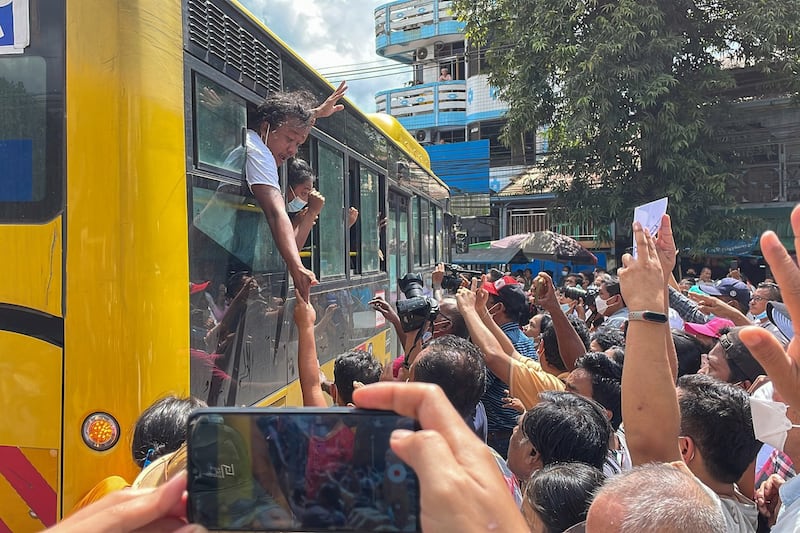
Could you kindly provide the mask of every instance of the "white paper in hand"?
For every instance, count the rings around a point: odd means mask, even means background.
[[[649,229],[651,235],[655,235],[660,228],[662,216],[667,212],[668,197],[665,197],[636,207],[634,211],[634,221],[640,222],[643,228]],[[637,258],[637,245],[634,237],[633,244],[633,257]]]

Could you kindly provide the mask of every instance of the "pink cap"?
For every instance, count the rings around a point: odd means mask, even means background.
[[[736,325],[730,320],[722,318],[713,318],[705,324],[691,323],[685,323],[684,326],[685,331],[692,334],[700,334],[711,337],[718,338],[720,337],[720,330],[726,327],[732,328]]]

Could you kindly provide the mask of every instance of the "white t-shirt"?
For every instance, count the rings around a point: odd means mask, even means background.
[[[246,179],[249,187],[252,193],[252,186],[256,184],[263,184],[280,190],[280,180],[278,176],[277,167],[274,156],[255,131],[247,129],[246,138],[247,155],[246,164]]]

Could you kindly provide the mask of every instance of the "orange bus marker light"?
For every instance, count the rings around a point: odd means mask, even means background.
[[[109,449],[115,445],[119,438],[120,430],[118,422],[109,414],[101,412],[97,412],[88,416],[84,421],[82,425],[82,437],[85,444],[92,449],[98,451],[104,451]]]

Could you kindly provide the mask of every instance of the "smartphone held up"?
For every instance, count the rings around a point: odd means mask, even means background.
[[[392,452],[388,443],[394,429],[417,429],[415,421],[391,412],[341,408],[269,408],[257,409],[215,408],[199,410],[190,418],[188,436],[188,515],[190,520],[213,530],[254,531],[419,531],[419,486],[415,473]]]

